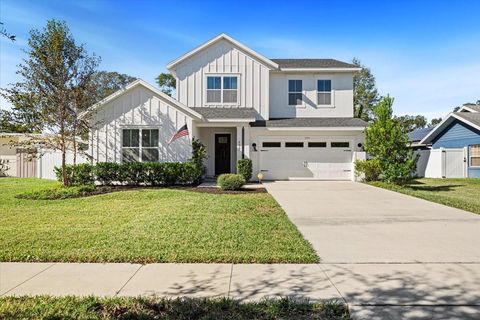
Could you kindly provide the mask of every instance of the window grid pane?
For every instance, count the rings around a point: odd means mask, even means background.
[[[317,94],[318,104],[319,105],[330,105],[331,103],[331,93],[324,92],[320,92]]]
[[[288,148],[302,148],[304,147],[304,143],[302,142],[285,142],[285,147]]]
[[[281,143],[279,142],[263,142],[262,145],[262,147],[267,148],[277,148],[281,147]]]
[[[215,102],[216,103],[220,103],[221,101],[221,90],[207,90],[207,103],[211,103]]]
[[[334,148],[348,148],[349,146],[349,142],[331,142],[331,147]]]
[[[236,103],[237,101],[237,90],[224,90],[223,95],[223,102],[226,103]]]
[[[122,161],[125,162],[134,162],[139,161],[139,148],[122,148]]]
[[[139,147],[139,129],[124,129],[123,132],[123,137],[122,146],[125,147]]]
[[[480,166],[480,145],[473,145],[469,147],[470,159],[470,166],[476,167]]]
[[[331,80],[318,80],[317,83],[317,91],[322,92],[331,92]]]
[[[289,93],[289,105],[301,105],[302,103],[302,93]]]
[[[158,148],[142,148],[142,162],[158,162],[159,160],[159,153]]]
[[[224,77],[223,80],[223,89],[237,89],[237,77]]]
[[[159,134],[159,130],[157,129],[143,129],[142,132],[142,147],[158,147]]]
[[[221,77],[207,77],[207,89],[221,89]]]

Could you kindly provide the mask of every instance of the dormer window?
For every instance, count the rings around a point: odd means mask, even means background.
[[[227,103],[231,104],[233,103],[237,103],[238,99],[238,76],[207,76],[207,103]]]
[[[297,105],[302,105],[302,80],[289,80],[288,83],[288,104],[296,106]]]
[[[331,105],[331,80],[318,80],[317,83],[317,104],[320,105]]]

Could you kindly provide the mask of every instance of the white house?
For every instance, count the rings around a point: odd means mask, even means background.
[[[95,162],[114,161],[186,161],[191,155],[191,141],[194,136],[199,139],[207,146],[208,158],[205,164],[208,176],[215,176],[222,173],[235,172],[237,159],[248,158],[252,160],[254,173],[263,172],[266,179],[322,179],[345,180],[353,179],[353,160],[363,156],[362,147],[366,122],[353,117],[353,74],[360,69],[351,64],[331,59],[270,59],[256,52],[225,34],[221,34],[171,62],[167,67],[177,80],[176,100],[164,94],[158,89],[142,80],[138,80],[94,105],[83,115],[89,117],[92,128],[90,143],[91,154]],[[190,134],[169,144],[169,140],[175,132],[186,124]]]

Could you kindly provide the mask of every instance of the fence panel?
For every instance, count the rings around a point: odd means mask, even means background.
[[[38,160],[38,178],[55,180],[56,178],[53,168],[61,166],[62,160],[62,155],[60,151],[52,150],[43,150],[39,153]],[[88,158],[81,154],[77,154],[76,163],[85,163],[89,162]],[[66,164],[73,164],[73,152],[68,151],[66,155]]]

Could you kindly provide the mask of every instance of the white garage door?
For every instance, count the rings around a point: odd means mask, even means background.
[[[291,137],[275,138],[270,137],[260,141],[260,169],[264,174],[265,180],[311,179],[326,180],[350,180],[352,173],[352,141],[343,139],[320,139],[310,140],[292,139]]]

